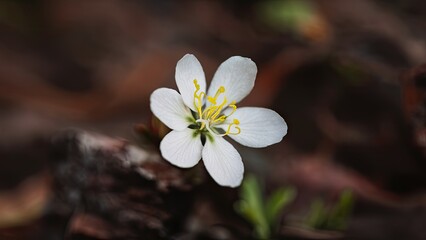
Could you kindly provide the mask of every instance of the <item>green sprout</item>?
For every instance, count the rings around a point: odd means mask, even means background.
[[[265,201],[259,182],[255,176],[249,175],[244,181],[240,190],[240,200],[236,203],[235,208],[237,212],[253,225],[255,236],[260,239],[269,239],[272,233],[278,225],[279,218],[285,206],[292,202],[296,194],[296,189],[289,187],[276,189]]]
[[[283,1],[275,0],[271,0],[267,1],[262,1],[258,6],[258,14],[261,19],[267,24],[279,30],[284,30],[288,29],[297,31],[300,27],[302,25],[312,20],[315,14],[315,9],[309,1],[301,0],[287,0]]]
[[[323,200],[317,199],[311,204],[311,208],[305,223],[309,227],[314,229],[335,230],[343,230],[346,228],[347,222],[352,212],[353,207],[354,203],[354,198],[352,192],[348,190],[346,190],[341,193],[339,198],[336,204],[330,208],[326,206]]]

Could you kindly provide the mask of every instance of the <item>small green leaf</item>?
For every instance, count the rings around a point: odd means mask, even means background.
[[[266,219],[261,189],[257,180],[253,175],[247,176],[242,185],[240,192],[240,196],[241,200],[236,204],[236,210],[244,217],[249,221],[250,221],[255,228],[255,232],[256,236],[262,239],[267,239],[270,235],[270,227]]]
[[[254,228],[255,237],[262,239],[269,239],[273,230],[277,224],[277,219],[283,208],[294,199],[297,191],[293,188],[281,188],[274,192],[268,199],[265,204],[263,190],[262,189],[256,177],[252,175],[248,175],[244,180],[240,189],[240,199],[234,206],[236,211],[248,221],[251,223]]]
[[[354,200],[352,192],[350,190],[346,190],[341,193],[339,200],[335,206],[334,206],[330,212],[329,221],[331,222],[328,224],[330,228],[340,230],[344,229],[346,227],[346,223],[348,219],[349,218],[353,208]]]
[[[310,3],[309,1],[301,0],[270,0],[268,1],[262,1],[258,4],[257,9],[258,15],[262,21],[278,30],[284,30],[288,29],[293,30],[297,30],[300,26],[309,21],[310,21],[315,13],[315,9]]]
[[[338,201],[331,207],[326,207],[322,199],[316,199],[311,205],[310,212],[306,220],[305,224],[311,228],[317,229],[338,230],[342,230],[345,228],[353,208],[354,200],[352,193],[348,190],[341,193]]]
[[[327,211],[326,211],[324,202],[320,199],[316,199],[311,205],[311,207],[310,212],[306,221],[306,224],[310,227],[316,229],[320,229],[325,224],[327,217],[326,215]]]
[[[270,225],[274,225],[276,222],[278,217],[286,205],[293,201],[296,195],[296,190],[293,188],[281,188],[277,190],[271,195],[266,203],[266,208],[265,210],[267,219]]]

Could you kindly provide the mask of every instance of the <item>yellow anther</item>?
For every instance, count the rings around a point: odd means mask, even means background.
[[[205,127],[210,133],[217,134],[210,128],[214,125],[221,124],[225,122],[225,120],[235,112],[237,108],[235,100],[230,103],[232,104],[227,105],[227,100],[224,96],[222,103],[218,105],[217,100],[220,95],[226,91],[224,86],[220,86],[216,92],[214,96],[206,96],[205,92],[200,91],[201,88],[196,79],[194,79],[193,82],[195,87],[194,96],[194,105],[197,111],[199,119],[195,122],[200,123],[200,129],[198,130],[203,130]],[[240,127],[238,126],[240,123],[238,119],[233,119],[231,123],[229,124],[225,133],[218,136],[223,136],[231,134],[236,135],[240,133],[241,131]],[[233,109],[230,114],[226,115],[223,112],[223,110],[229,107]],[[212,104],[208,105],[203,109],[203,102],[205,98]]]
[[[194,94],[197,93],[200,88],[200,86],[197,81],[198,80],[194,79],[193,82],[196,88],[196,90]]]
[[[216,102],[216,101],[220,94],[224,93],[225,91],[225,89],[222,85],[217,91],[214,96],[215,97],[208,96],[208,101],[214,105],[218,104]]]
[[[207,97],[207,98],[209,102],[215,105],[216,103],[216,99],[210,96]]]

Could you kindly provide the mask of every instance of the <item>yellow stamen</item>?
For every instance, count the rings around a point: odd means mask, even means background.
[[[232,108],[232,112],[227,115],[223,115],[213,121],[215,123],[219,124],[226,120],[226,118],[230,116],[235,112],[237,108],[236,103],[234,100],[230,105],[227,106]]]
[[[226,97],[225,96],[224,100],[221,105],[218,106],[215,113],[212,115],[210,119],[214,122],[214,121],[218,115],[222,112],[223,108],[225,105],[227,101]]]
[[[240,127],[237,126],[240,124],[240,123],[238,119],[233,119],[233,122],[232,123],[228,125],[228,129],[227,130],[223,136],[230,135],[238,135],[241,131]],[[232,128],[233,125],[234,127],[237,131],[238,132],[231,132]]]
[[[233,119],[232,123],[229,124],[227,129],[224,134],[218,134],[213,131],[211,127],[215,125],[221,124],[237,110],[236,101],[232,101],[231,104],[227,105],[227,99],[225,96],[222,103],[218,105],[217,102],[218,97],[225,92],[225,88],[222,86],[217,90],[214,96],[206,96],[205,92],[200,91],[201,88],[196,79],[195,78],[193,82],[195,87],[194,96],[194,105],[197,111],[199,119],[196,122],[201,124],[199,130],[203,130],[205,128],[211,133],[218,136],[235,135],[239,134],[241,131],[240,127],[238,126],[240,123],[238,119]],[[203,110],[203,101],[205,97],[210,104],[210,105]],[[223,110],[229,107],[233,109],[228,115],[222,114]]]
[[[220,94],[224,93],[225,91],[225,89],[222,85],[217,91],[214,97],[208,96],[207,99],[209,102],[215,105],[216,105],[216,101]]]
[[[203,101],[202,101],[205,96],[205,93],[203,92],[199,92],[201,93],[197,94],[200,89],[200,85],[198,83],[196,79],[194,79],[193,82],[195,86],[196,89],[194,93],[194,105],[197,109],[197,111],[200,117],[202,114],[202,109]]]

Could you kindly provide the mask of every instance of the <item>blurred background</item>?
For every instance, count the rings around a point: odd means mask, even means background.
[[[253,182],[261,186],[260,198],[272,195],[276,189],[286,186],[289,204],[278,208],[280,217],[268,225],[272,239],[426,239],[425,225],[426,221],[426,64],[426,2],[421,0],[224,0],[220,1],[124,0],[0,0],[0,239],[143,239],[146,235],[154,239],[248,239],[252,237],[262,237],[258,221],[244,215],[234,203],[244,198],[244,190],[219,188],[205,175],[205,182],[190,191],[201,198],[189,197],[193,204],[182,209],[188,215],[171,214],[167,219],[177,218],[182,224],[170,230],[167,224],[149,233],[142,232],[132,235],[125,231],[110,234],[98,220],[88,221],[94,228],[68,227],[76,211],[87,212],[90,207],[53,208],[57,205],[57,188],[66,193],[57,177],[56,159],[50,153],[59,151],[51,142],[66,129],[80,129],[139,145],[140,133],[133,131],[136,124],[152,125],[152,115],[149,108],[149,96],[154,89],[161,87],[175,88],[174,73],[176,62],[187,53],[195,54],[204,67],[207,79],[211,79],[219,64],[231,56],[238,55],[249,57],[257,64],[259,70],[254,90],[239,106],[256,106],[272,108],[283,116],[289,127],[289,132],[282,142],[266,149],[252,149],[236,146],[243,157],[247,172],[254,174],[246,188],[253,189]],[[144,142],[155,153],[159,139]],[[51,217],[62,215],[63,225],[56,226]],[[209,191],[221,193],[226,198],[217,200]],[[79,174],[83,165],[66,173]],[[122,220],[112,226],[127,228]],[[341,205],[341,214],[332,214]]]

